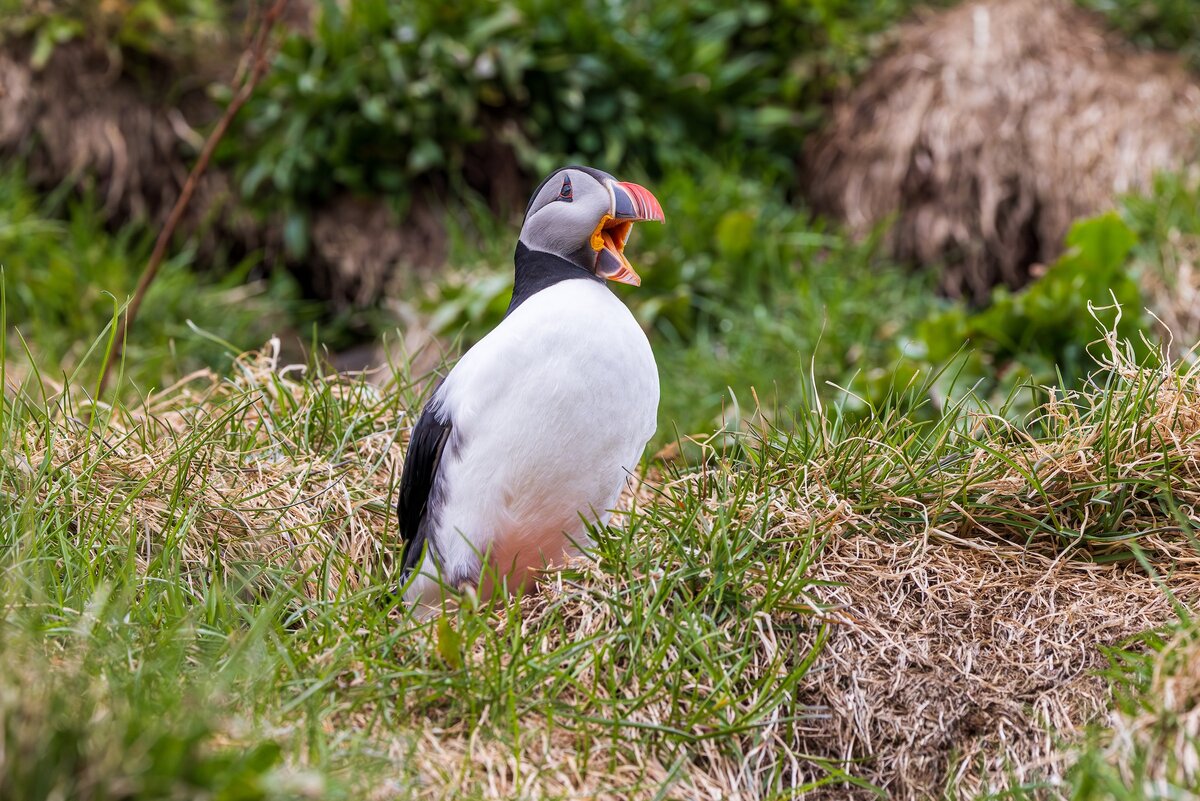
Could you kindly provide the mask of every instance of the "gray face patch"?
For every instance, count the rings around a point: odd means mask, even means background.
[[[614,179],[606,173],[586,167],[566,167],[551,174],[535,192],[529,204],[519,239],[531,250],[547,252],[568,260],[591,272],[595,265],[595,253],[590,244],[591,236],[604,215],[611,211],[612,196],[605,182]]]

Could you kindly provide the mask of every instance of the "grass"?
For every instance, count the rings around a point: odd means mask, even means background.
[[[88,346],[132,293],[153,244],[153,233],[133,224],[110,235],[97,204],[87,199],[73,201],[59,195],[41,198],[28,188],[20,171],[0,171],[0,269],[7,294],[8,327],[4,329],[12,363],[23,362],[24,370],[32,367],[34,353],[40,366],[54,365],[46,380],[92,382],[95,360],[86,360]],[[257,346],[274,333],[305,328],[314,317],[312,306],[299,300],[297,287],[284,275],[253,277],[254,260],[225,269],[215,266],[205,274],[193,269],[192,254],[186,250],[166,262],[145,300],[123,367],[130,390],[144,393],[167,384],[201,367],[227,365],[229,349],[238,351]]]
[[[1197,594],[1193,537],[1200,379],[1195,371],[1136,369],[1110,341],[1107,366],[1082,394],[1054,397],[1029,427],[963,409],[924,422],[903,403],[884,404],[863,415],[827,404],[784,424],[751,415],[743,432],[697,445],[691,462],[653,463],[630,508],[597,537],[596,552],[520,603],[465,607],[429,624],[408,617],[396,586],[393,496],[417,385],[402,363],[390,365],[384,383],[286,366],[271,347],[143,398],[111,405],[92,403],[84,392],[7,377],[0,433],[0,647],[12,669],[0,687],[6,741],[20,745],[0,756],[0,778],[21,797],[142,798],[205,793],[217,798],[455,797],[792,798],[806,787],[838,797],[976,797],[1001,787],[1044,784],[1046,755],[1080,798],[1116,797],[1150,775],[1186,787],[1190,762],[1160,756],[1195,734],[1153,722],[1192,713],[1151,703],[1144,653],[1137,636],[1181,624],[1171,598],[1190,604]],[[1113,686],[1130,701],[1134,745],[1099,727],[1082,757],[1071,751],[1111,702]],[[1130,670],[1104,682],[1103,647]],[[928,668],[957,666],[934,682]]]
[[[346,749],[374,775],[363,752],[404,753],[435,727],[494,736],[520,754],[539,745],[520,736],[532,717],[550,724],[583,760],[577,769],[595,783],[614,760],[639,767],[625,776],[629,791],[663,779],[663,771],[691,749],[715,742],[714,754],[762,732],[762,718],[788,706],[788,686],[801,676],[809,649],[789,646],[810,633],[791,621],[771,647],[739,623],[762,607],[800,604],[806,584],[802,571],[780,571],[771,565],[798,545],[755,548],[756,530],[737,526],[749,480],[721,490],[732,504],[716,527],[701,512],[703,499],[659,513],[655,526],[671,523],[676,539],[654,543],[639,520],[606,538],[597,567],[579,571],[573,580],[593,585],[604,575],[604,592],[583,591],[584,604],[547,598],[536,628],[523,630],[517,609],[463,611],[454,625],[419,626],[404,615],[388,570],[395,547],[390,505],[406,418],[397,405],[400,394],[383,394],[362,380],[287,380],[262,357],[223,380],[200,379],[140,410],[80,408],[67,396],[48,407],[26,397],[7,408],[5,487],[19,487],[24,502],[5,494],[8,627],[39,633],[42,649],[74,651],[76,629],[89,628],[85,652],[97,653],[103,675],[163,649],[181,654],[151,682],[176,695],[200,694],[216,710],[237,705],[212,702],[211,675],[255,715],[296,729],[292,757],[316,762],[334,784],[347,784]],[[729,582],[749,571],[776,576],[745,598]],[[463,789],[469,797],[483,788],[472,780]],[[406,764],[408,783],[422,763]],[[663,573],[654,586],[639,579]],[[91,425],[72,423],[93,413]]]
[[[1186,352],[1176,366],[1141,363],[1116,335],[1096,333],[1092,374],[1073,389],[1029,390],[999,406],[968,391],[976,376],[904,357],[908,336],[946,303],[929,297],[927,279],[891,268],[870,243],[854,246],[751,182],[723,174],[665,180],[672,226],[640,229],[630,249],[647,285],[624,296],[651,330],[664,382],[663,418],[644,481],[589,555],[519,602],[465,606],[433,623],[409,618],[397,588],[394,495],[409,426],[426,382],[399,356],[376,374],[335,375],[317,359],[293,367],[277,342],[241,353],[275,319],[231,298],[231,284],[172,266],[142,321],[113,402],[95,403],[88,391],[111,347],[113,299],[95,291],[73,315],[75,272],[119,299],[128,293],[146,244],[135,235],[107,236],[83,203],[60,221],[10,180],[7,241],[0,349],[0,651],[9,670],[0,682],[0,796],[106,798],[657,798],[932,797],[1135,798],[1194,785],[1194,695],[1188,688],[1194,625],[1200,375]],[[511,231],[483,219],[479,236],[456,231],[451,271],[398,296],[438,331],[472,341],[505,308]],[[1185,252],[1156,247],[1161,229],[1189,229],[1192,193],[1165,185],[1170,204],[1131,206],[1144,270]]]

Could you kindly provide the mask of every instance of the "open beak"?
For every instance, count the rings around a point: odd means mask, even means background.
[[[591,244],[596,253],[596,274],[605,279],[636,286],[640,286],[641,280],[624,255],[624,249],[634,222],[647,221],[665,222],[665,216],[657,199],[645,188],[633,183],[609,181],[608,186],[611,197],[610,213],[604,215],[591,237]]]

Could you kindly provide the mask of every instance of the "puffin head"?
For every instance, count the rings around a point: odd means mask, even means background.
[[[569,166],[551,173],[534,192],[528,205],[519,239],[529,250],[551,253],[601,278],[637,286],[642,282],[624,255],[624,249],[634,222],[652,220],[665,223],[665,217],[659,203],[649,191],[636,184],[619,181],[603,171],[581,166]]]

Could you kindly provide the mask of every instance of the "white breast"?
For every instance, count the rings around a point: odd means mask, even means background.
[[[587,279],[565,280],[531,296],[460,360],[439,391],[442,408],[454,427],[436,479],[442,500],[430,538],[440,556],[442,581],[452,584],[479,579],[482,556],[512,585],[522,582],[528,569],[559,562],[573,543],[586,544],[585,520],[605,522],[656,427],[659,388],[657,369],[646,337],[626,307],[603,285]],[[409,595],[429,595],[428,584]],[[436,572],[428,560],[421,572]]]

